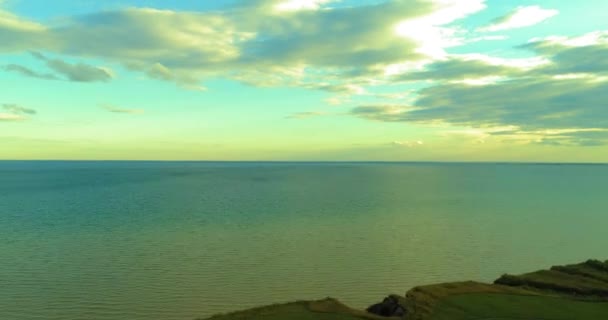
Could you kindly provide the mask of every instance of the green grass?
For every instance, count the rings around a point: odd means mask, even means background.
[[[280,304],[262,307],[231,313],[214,316],[206,320],[375,320],[388,319],[375,316],[359,310],[352,309],[334,299],[326,298],[327,299],[316,301],[302,301],[284,304]]]
[[[581,301],[556,297],[540,296],[533,296],[506,294],[471,293],[451,296],[442,299],[435,307],[430,317],[431,320],[536,320],[593,320],[608,319],[608,302],[601,302]]]
[[[518,275],[504,275],[494,283],[517,287],[521,287],[543,291],[547,293],[553,293],[566,295],[583,296],[590,298],[608,298],[608,263],[602,262],[595,260],[590,260],[580,264],[561,266],[555,266],[548,270],[544,270]]]
[[[553,267],[549,270],[544,270],[518,275],[504,275],[493,284],[487,284],[470,281],[439,284],[415,287],[407,292],[406,296],[398,298],[408,311],[407,320],[599,320],[608,319],[608,261],[589,260],[584,263]],[[304,301],[263,307],[211,317],[207,320],[370,320],[388,319],[350,308],[334,299],[328,298],[320,301]]]
[[[287,320],[289,319],[298,320],[360,320],[361,319],[348,315],[342,314],[320,313],[312,312],[302,304],[286,304],[288,305],[276,306],[265,310],[259,309],[213,317],[208,320],[243,320],[247,319],[264,320]]]
[[[551,270],[576,275],[578,275],[591,278],[605,282],[608,288],[608,262],[601,262],[597,260],[589,260],[583,263],[571,265],[561,266],[555,266],[551,268]]]

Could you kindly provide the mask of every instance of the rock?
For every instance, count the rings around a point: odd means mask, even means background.
[[[387,297],[380,303],[375,304],[367,308],[366,311],[373,314],[385,317],[403,317],[406,313],[406,309],[402,305],[401,306],[397,297],[392,295]]]

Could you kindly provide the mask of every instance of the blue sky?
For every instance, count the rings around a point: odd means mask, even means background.
[[[608,2],[596,0],[570,1],[397,0],[387,1],[323,0],[128,1],[0,0],[0,159],[291,160],[492,161],[608,162],[608,29],[604,20]]]

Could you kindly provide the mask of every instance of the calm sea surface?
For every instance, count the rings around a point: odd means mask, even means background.
[[[443,164],[306,163],[14,162],[0,162],[0,319],[188,320],[221,312],[277,302],[333,296],[355,307],[364,307],[390,293],[402,294],[414,285],[465,279],[491,281],[504,272],[516,273],[591,258],[608,258],[608,165]]]

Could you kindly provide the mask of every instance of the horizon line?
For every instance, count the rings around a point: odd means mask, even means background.
[[[97,160],[87,159],[0,159],[0,163],[13,162],[122,162],[175,163],[266,163],[270,164],[274,163],[278,164],[299,163],[304,164],[308,163],[315,164],[313,163],[321,164],[325,163],[329,164],[336,163],[350,163],[354,164],[358,163],[399,164],[536,164],[540,165],[544,164],[549,165],[608,165],[608,162],[574,162],[542,161],[463,161],[455,160],[451,161],[429,160],[151,160],[139,159],[135,160],[131,159],[101,159]]]

